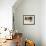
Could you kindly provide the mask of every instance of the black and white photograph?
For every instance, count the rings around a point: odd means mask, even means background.
[[[24,15],[23,17],[23,21],[24,25],[34,25],[35,23],[35,16],[33,15]]]

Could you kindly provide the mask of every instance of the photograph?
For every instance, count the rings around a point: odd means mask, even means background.
[[[23,24],[26,25],[34,25],[35,23],[35,16],[33,15],[24,15],[23,18]]]

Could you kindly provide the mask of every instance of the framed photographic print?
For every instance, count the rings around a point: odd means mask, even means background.
[[[35,23],[35,15],[23,15],[23,24],[26,25],[34,25]]]

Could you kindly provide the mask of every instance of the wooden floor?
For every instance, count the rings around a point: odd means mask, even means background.
[[[15,39],[11,40],[6,40],[6,42],[2,43],[0,46],[16,46],[15,41]]]

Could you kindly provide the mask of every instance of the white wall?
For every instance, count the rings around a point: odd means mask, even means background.
[[[35,4],[33,3],[33,5],[32,4],[30,4],[31,2],[29,3],[28,5],[25,3],[26,1],[24,1],[24,4],[21,3],[21,5],[19,5],[19,7],[17,7],[17,9],[16,9],[16,6],[12,9],[15,10],[14,14],[15,14],[15,26],[16,28],[19,32],[23,32],[24,36],[27,36],[26,34],[30,34],[28,36],[31,35],[31,38],[33,38],[36,41],[38,46],[39,46],[40,40],[38,44],[37,40],[41,39],[41,43],[42,45],[41,46],[46,46],[46,0],[41,0],[41,2],[40,2],[40,0],[39,0],[39,3],[38,0],[36,1],[37,2],[37,6],[35,6]],[[22,16],[23,14],[29,14],[29,15],[32,14],[32,13],[38,16],[35,16],[36,17],[36,25],[32,25],[33,26],[29,25],[28,26],[27,25],[25,26],[25,25],[23,25],[23,16]],[[35,11],[33,12],[32,10],[33,9],[32,6],[37,8],[37,6],[39,7],[39,10],[38,9],[36,10],[34,9]],[[40,15],[40,12],[38,12],[40,9],[41,8],[41,15]],[[40,34],[38,34],[38,35],[34,33],[40,32]],[[26,8],[29,5],[29,7],[28,8]],[[35,2],[35,0],[32,1]],[[41,6],[40,6],[40,3],[41,3]],[[30,12],[30,9],[31,9],[31,12]],[[38,14],[35,14],[37,12]],[[41,37],[40,37],[40,34],[41,34]],[[30,5],[31,5],[31,8]],[[23,5],[25,5],[23,6]],[[26,10],[28,10],[26,11]],[[34,13],[34,12],[36,12]],[[39,14],[39,16],[38,15]],[[36,25],[38,25],[36,26]],[[38,37],[39,36],[39,38]],[[31,1],[31,0],[30,0]],[[29,4],[30,4],[30,5]],[[27,6],[26,5],[27,5]],[[14,8],[15,8],[15,9]],[[31,9],[32,8],[32,9]],[[40,24],[40,25],[39,25]],[[30,33],[31,32],[31,33]],[[36,35],[37,35],[37,36]],[[33,37],[34,37],[34,38]],[[36,39],[35,39],[36,38]]]
[[[17,0],[0,0],[0,27],[6,27],[10,29],[12,28],[12,7],[16,1]]]
[[[41,25],[40,21],[41,15],[41,0],[23,0],[22,4],[21,2],[20,4],[17,8],[16,10],[16,6],[15,9],[13,7],[14,12],[14,16],[15,22],[14,21],[15,24],[15,28],[19,31],[17,32],[21,32],[25,35],[23,35],[25,39],[26,38],[31,39],[35,41],[36,46],[41,46]],[[35,15],[35,25],[23,25],[23,15]],[[17,5],[13,5],[15,6]]]
[[[41,37],[42,39],[41,38],[42,42],[42,46],[46,46],[46,0],[42,0],[41,3]]]

